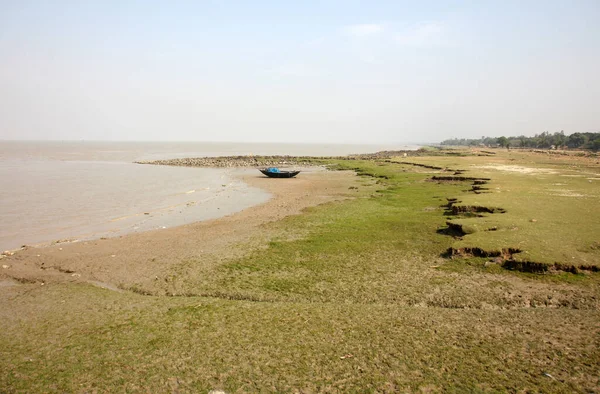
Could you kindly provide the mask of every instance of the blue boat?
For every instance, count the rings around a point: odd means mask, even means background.
[[[271,178],[291,178],[296,176],[300,171],[282,171],[275,167],[268,167],[270,168],[260,169],[261,173]]]

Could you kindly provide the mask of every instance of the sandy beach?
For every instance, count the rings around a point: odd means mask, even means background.
[[[307,171],[292,179],[271,179],[258,174],[252,175],[244,171],[241,179],[249,185],[269,192],[273,197],[267,202],[221,218],[171,228],[90,241],[69,243],[59,243],[41,248],[26,248],[2,259],[3,268],[0,272],[0,277],[4,285],[23,283],[85,282],[112,289],[128,289],[133,287],[149,294],[168,294],[172,291],[165,284],[164,278],[182,263],[193,259],[207,265],[215,261],[241,255],[252,248],[259,247],[275,235],[262,225],[299,213],[305,208],[349,197],[349,189],[358,179],[352,171],[321,171]]]

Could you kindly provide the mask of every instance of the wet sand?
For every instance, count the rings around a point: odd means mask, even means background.
[[[41,246],[60,240],[88,240],[172,227],[220,217],[222,212],[233,213],[268,200],[269,194],[231,177],[235,169],[195,168],[179,168],[163,166],[153,166],[116,162],[94,162],[17,160],[12,162],[6,161],[0,163],[0,178],[7,186],[0,192],[2,229],[0,227],[0,251],[20,248],[23,244]]]
[[[269,192],[273,197],[267,202],[221,218],[166,229],[126,235],[121,237],[73,243],[61,243],[42,248],[27,248],[0,259],[0,280],[23,283],[84,282],[110,288],[122,288],[139,287],[152,294],[161,294],[160,282],[181,264],[191,261],[201,264],[243,255],[247,251],[268,241],[269,237],[278,236],[262,225],[299,213],[305,208],[350,197],[349,187],[356,184],[358,178],[353,172],[305,171],[298,178],[286,179],[273,179],[258,175],[243,175],[241,179],[249,185]]]

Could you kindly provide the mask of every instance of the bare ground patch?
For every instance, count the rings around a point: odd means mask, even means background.
[[[496,164],[494,165],[473,165],[472,168],[481,169],[488,169],[500,171],[516,173],[532,175],[541,174],[557,174],[557,171],[550,169],[535,167],[529,167],[516,165]]]

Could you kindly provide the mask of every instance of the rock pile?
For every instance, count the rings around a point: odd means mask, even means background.
[[[326,159],[347,159],[347,157],[319,157],[297,156],[224,156],[222,157],[210,157],[188,158],[171,159],[167,160],[145,161],[135,162],[139,164],[167,165],[172,166],[203,167],[215,167],[219,168],[238,167],[262,167],[287,165],[296,166],[306,166],[320,164],[319,160]]]
[[[142,164],[165,165],[174,166],[231,168],[229,167],[258,167],[281,166],[306,166],[323,164],[323,160],[377,160],[394,157],[403,156],[415,156],[419,155],[419,151],[383,151],[370,154],[358,154],[346,156],[292,156],[286,155],[264,156],[233,156],[211,157],[183,158],[163,160],[147,161],[139,161],[135,163]]]

